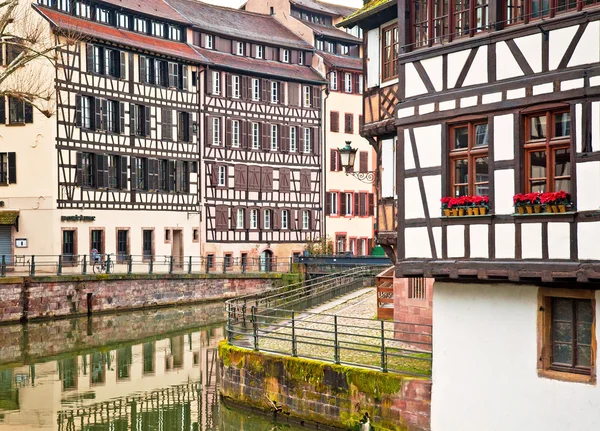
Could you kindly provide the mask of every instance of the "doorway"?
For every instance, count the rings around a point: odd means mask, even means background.
[[[268,250],[264,250],[261,254],[260,259],[260,268],[261,272],[272,272],[273,268],[273,255],[272,251]]]
[[[174,267],[179,269],[183,268],[183,262],[184,258],[183,249],[183,230],[172,230],[172,249],[171,253],[173,258],[173,263]]]

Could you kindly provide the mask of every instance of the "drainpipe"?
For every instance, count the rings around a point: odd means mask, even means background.
[[[326,128],[327,120],[327,100],[329,96],[330,91],[329,86],[330,78],[330,74],[333,70],[329,71],[325,75],[327,82],[324,89],[325,96],[323,99],[322,109],[323,115],[322,127],[323,131],[323,153],[322,160],[325,162],[322,164],[323,192],[322,196],[323,210],[323,218],[321,238],[326,238],[326,225],[327,216],[325,213],[325,207],[327,188],[327,165],[326,161],[327,155],[327,126]]]

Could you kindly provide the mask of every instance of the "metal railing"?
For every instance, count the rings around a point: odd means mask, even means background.
[[[267,352],[332,362],[337,364],[354,365],[390,372],[421,376],[431,376],[432,346],[432,326],[389,320],[381,320],[318,312],[304,311],[309,308],[362,287],[365,279],[373,277],[380,268],[367,268],[363,267],[325,276],[314,280],[274,289],[259,295],[236,298],[226,302],[228,318],[227,325],[227,338],[230,343],[237,346]]]
[[[235,274],[258,273],[285,273],[292,272],[293,258],[282,258],[274,257],[270,258],[250,257],[178,256],[157,256],[104,254],[98,260],[96,255],[4,255],[0,256],[0,278],[9,275],[82,275],[98,273],[113,274]]]

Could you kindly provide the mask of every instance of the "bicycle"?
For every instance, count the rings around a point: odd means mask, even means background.
[[[92,256],[94,261],[93,266],[93,270],[94,274],[100,274],[104,273],[108,274],[113,273],[114,267],[114,262],[109,258],[113,254],[106,255],[109,257],[106,260],[98,254]]]

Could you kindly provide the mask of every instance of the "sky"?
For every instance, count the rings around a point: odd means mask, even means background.
[[[213,4],[221,6],[232,7],[238,7],[243,4],[245,0],[203,0],[204,2]],[[332,3],[349,6],[358,7],[362,6],[363,2],[362,0],[327,0],[327,2]]]

